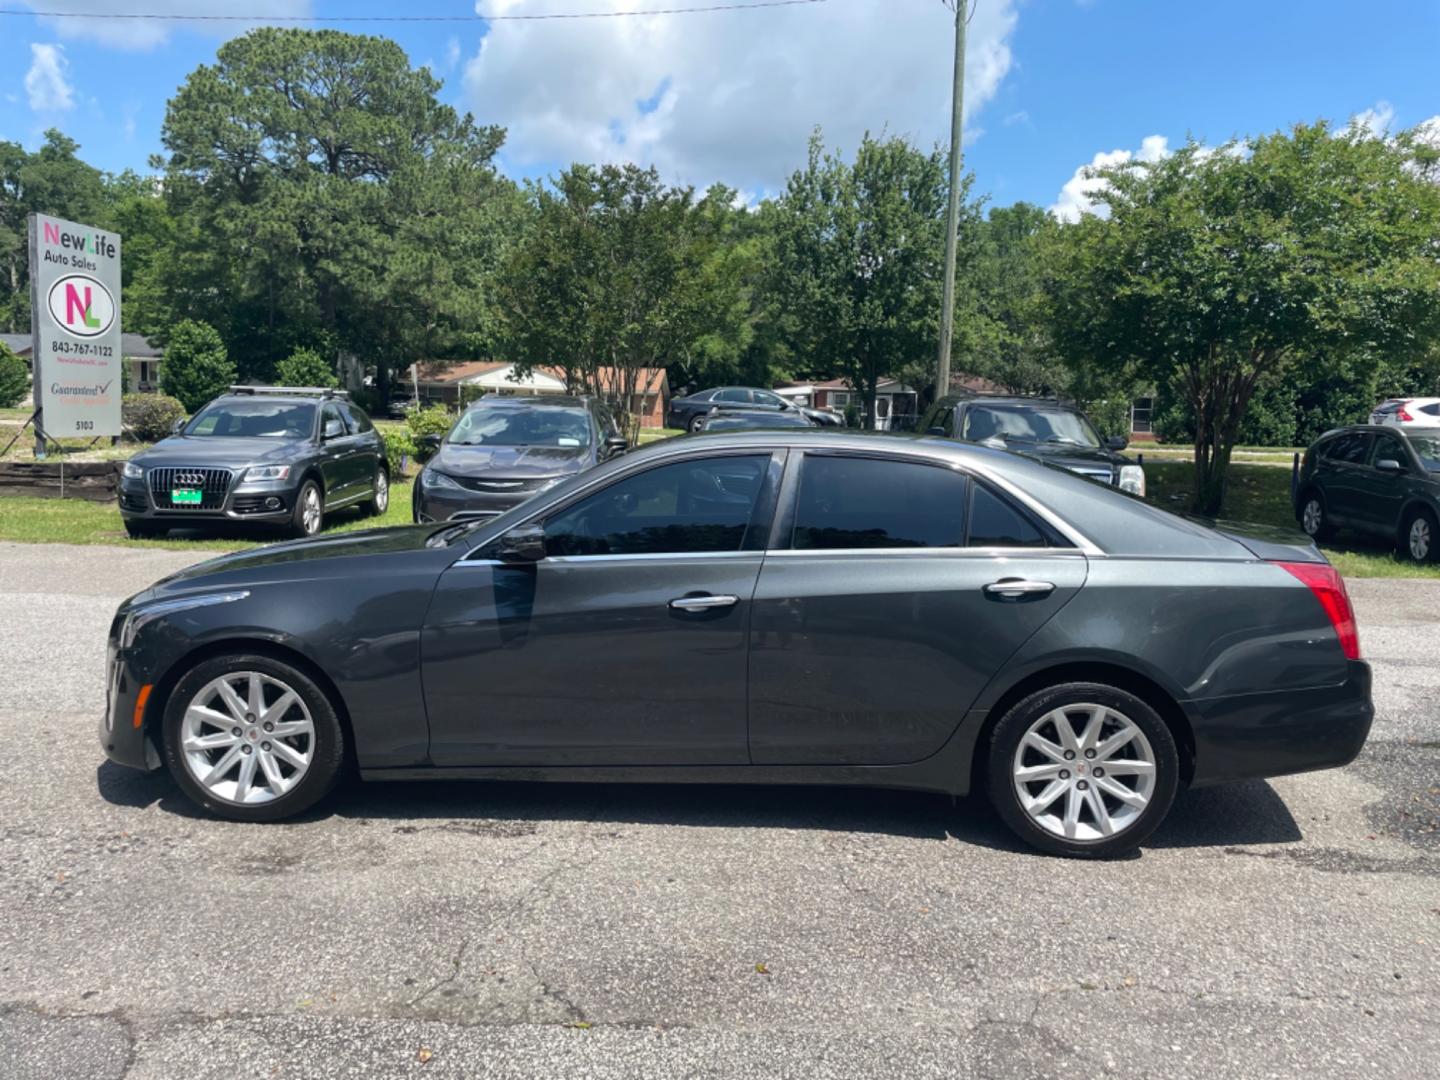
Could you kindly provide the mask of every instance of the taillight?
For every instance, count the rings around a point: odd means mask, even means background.
[[[1408,412],[1405,407],[1410,401],[1403,401],[1398,405],[1396,415],[1398,420],[1402,422],[1413,422],[1414,418]]]
[[[1360,660],[1358,632],[1351,603],[1342,577],[1334,567],[1327,563],[1303,563],[1279,562],[1278,565],[1307,586],[1322,605],[1334,628],[1345,656],[1350,660]]]

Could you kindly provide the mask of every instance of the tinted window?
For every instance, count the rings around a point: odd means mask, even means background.
[[[1388,436],[1377,436],[1374,440],[1374,447],[1371,459],[1372,464],[1384,459],[1390,459],[1398,461],[1403,465],[1407,464],[1407,456],[1399,440]]]
[[[590,426],[587,409],[538,406],[483,405],[467,411],[451,430],[446,439],[448,443],[467,446],[535,446],[579,448],[590,444]]]
[[[1418,411],[1431,416],[1440,416],[1440,403],[1420,406]]]
[[[972,486],[972,496],[969,526],[969,545],[973,547],[1048,547],[1048,540],[1030,520],[1016,508],[981,484],[977,483]]]
[[[661,466],[621,480],[551,517],[545,524],[547,555],[558,556],[740,551],[769,461],[769,455],[705,458]]]
[[[944,467],[865,458],[806,456],[802,472],[792,544],[795,549],[829,549],[895,547],[958,547],[964,544],[964,514],[967,478]]]
[[[1077,413],[1054,407],[973,405],[965,410],[963,439],[974,442],[997,438],[1007,441],[1071,444],[1093,448],[1100,446],[1100,439],[1086,418]]]
[[[751,403],[751,392],[743,389],[725,389],[715,393],[713,400],[719,402],[742,403]]]
[[[1323,446],[1322,455],[1333,462],[1360,464],[1366,460],[1371,442],[1371,435],[1363,432],[1351,432],[1337,437]]]
[[[316,410],[313,404],[265,400],[216,402],[205,409],[189,424],[185,434],[195,436],[244,437],[262,437],[288,439],[311,438]]]
[[[352,431],[362,433],[373,430],[373,426],[367,414],[355,404],[343,404],[341,407],[347,418]]]
[[[323,405],[321,417],[322,435],[325,434],[325,426],[334,421],[340,423],[341,434],[347,434],[349,430],[345,420],[341,415],[339,408],[334,403]]]
[[[753,396],[756,403],[768,406],[777,407],[781,407],[786,403],[780,396],[770,392],[757,390],[753,392]]]
[[[1413,433],[1408,435],[1408,442],[1420,459],[1422,466],[1428,471],[1440,471],[1440,433],[1433,435],[1418,435]]]

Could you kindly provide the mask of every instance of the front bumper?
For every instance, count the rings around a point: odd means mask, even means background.
[[[1356,759],[1368,736],[1374,713],[1371,695],[1372,673],[1367,662],[1349,661],[1346,681],[1340,685],[1300,691],[1280,691],[1232,696],[1190,703],[1195,741],[1195,771],[1191,786],[1245,779],[1270,777],[1342,766]]]
[[[215,506],[200,508],[171,508],[158,506],[154,495],[149,488],[148,478],[122,478],[118,493],[119,512],[123,520],[172,527],[182,527],[187,523],[285,522],[292,516],[298,488],[296,480],[255,482],[233,481]]]
[[[119,765],[147,771],[160,768],[162,763],[158,747],[152,738],[153,726],[147,723],[150,708],[158,708],[158,701],[153,707],[147,699],[144,708],[138,708],[143,687],[135,678],[118,646],[118,628],[121,618],[117,616],[107,651],[106,690],[106,707],[99,724],[99,737],[102,748],[109,759]]]
[[[417,478],[413,500],[413,516],[417,523],[439,523],[451,521],[486,520],[497,516],[525,502],[541,493],[542,488],[509,492],[483,492],[464,489],[426,486]]]

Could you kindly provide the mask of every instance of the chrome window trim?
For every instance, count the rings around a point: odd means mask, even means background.
[[[633,562],[714,559],[727,560],[749,558],[759,561],[769,553],[760,550],[741,551],[650,553],[637,553],[567,556],[550,556],[534,562],[518,562],[512,563],[494,559],[468,559],[459,561],[456,565],[465,566],[536,566],[548,564],[579,564],[599,562]]]
[[[1057,557],[1084,558],[1084,554],[1076,548],[1068,547],[876,547],[872,548],[838,548],[772,549],[765,552],[766,557],[794,558],[798,557],[861,556],[967,558],[1053,558]]]

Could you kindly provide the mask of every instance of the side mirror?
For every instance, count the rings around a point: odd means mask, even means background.
[[[1390,474],[1399,474],[1405,471],[1400,461],[1390,458],[1376,460],[1375,467],[1379,472]]]
[[[325,441],[341,437],[346,433],[342,422],[338,420],[332,419],[325,422],[322,436]]]
[[[543,525],[526,525],[514,528],[501,535],[498,541],[497,555],[501,562],[522,564],[539,562],[546,557],[545,535]]]
[[[1128,436],[1118,435],[1106,437],[1104,444],[1107,449],[1115,452],[1119,452],[1125,450],[1129,444]]]
[[[182,417],[174,421],[171,427],[171,434],[180,434],[184,429],[188,421],[187,418]]]
[[[438,451],[441,445],[441,437],[437,434],[428,434],[418,437],[415,441],[417,448],[430,451]]]
[[[927,429],[926,434],[930,436],[938,436],[943,437],[947,434],[942,426],[932,426]]]
[[[628,441],[624,436],[614,435],[606,438],[603,445],[609,455],[622,454],[628,450]]]

